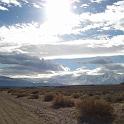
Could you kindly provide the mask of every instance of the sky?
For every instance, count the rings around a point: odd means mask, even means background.
[[[48,79],[53,78],[57,79],[64,76],[64,78],[70,78],[76,77],[75,83],[80,76],[85,77],[86,82],[91,83],[88,78],[93,76],[93,79],[97,82],[96,76],[107,75],[104,83],[110,82],[115,83],[115,81],[112,82],[113,77],[116,77],[116,82],[124,81],[124,14],[124,0],[0,0],[0,75],[12,77],[29,78],[43,78]],[[82,80],[84,81],[84,77]]]

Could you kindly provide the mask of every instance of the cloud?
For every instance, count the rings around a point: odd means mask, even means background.
[[[108,63],[106,64],[100,64],[100,66],[98,66],[94,69],[89,69],[85,67],[81,68],[79,68],[75,71],[76,75],[108,75],[109,77],[109,73],[112,74],[110,73],[117,75],[115,74],[119,75],[117,74],[123,74],[124,76],[124,63]],[[93,63],[91,64],[96,64],[94,63]]]
[[[113,68],[116,67],[115,69],[116,71],[111,70],[111,68],[107,68],[111,66],[112,65],[103,66],[97,67],[99,68],[93,69],[91,70],[85,67],[77,69],[78,70],[73,71],[69,71],[65,73],[61,73],[55,74],[57,73],[50,75],[48,73],[46,79],[43,74],[43,77],[42,74],[37,76],[34,76],[41,81],[46,81],[47,83],[51,83],[52,85],[53,81],[55,83],[59,83],[61,82],[66,85],[82,85],[86,84],[84,85],[93,84],[117,84],[123,82],[124,78],[124,71],[122,73],[122,70],[124,70],[124,67],[123,65],[117,66],[119,65],[113,64]],[[122,69],[119,68],[122,67]]]
[[[50,15],[52,21],[46,20],[45,10],[46,4],[45,0],[10,0],[1,0],[0,3],[1,17],[0,24],[0,74],[7,75],[15,76],[16,77],[23,76],[35,77],[49,79],[49,81],[61,81],[67,83],[74,84],[76,81],[78,84],[87,83],[98,83],[102,80],[103,83],[110,82],[117,82],[116,77],[120,81],[122,81],[123,71],[123,62],[121,62],[122,58],[117,61],[119,62],[113,62],[113,59],[110,57],[101,58],[89,59],[84,63],[81,61],[80,67],[78,67],[74,70],[69,70],[69,68],[61,65],[56,64],[49,59],[66,58],[81,58],[99,56],[124,55],[124,51],[124,1],[90,0],[85,1],[75,0],[72,1],[72,12],[68,12],[70,16],[64,16],[68,14],[60,14],[54,18]],[[63,11],[54,11],[62,13]],[[75,66],[68,63],[68,65]],[[90,67],[94,65],[96,67]],[[66,62],[64,60],[64,65]],[[43,58],[48,60],[41,59]]]
[[[113,40],[100,40],[102,41],[96,40],[81,40],[77,41],[67,42],[55,43],[47,44],[43,44],[36,46],[38,45],[29,45],[21,47],[20,46],[20,50],[21,50],[28,53],[32,54],[36,54],[40,56],[40,55],[47,58],[47,57],[62,56],[75,56],[79,57],[79,55],[83,57],[84,56],[98,56],[107,55],[105,56],[112,55],[123,54],[123,50],[124,46],[123,41],[118,42]],[[39,50],[43,49],[42,50],[42,51]]]
[[[90,61],[89,61],[85,63],[96,64],[103,64],[101,65],[105,64],[109,64],[113,63],[112,60],[106,57],[107,58],[96,58]]]
[[[25,7],[25,5],[39,9],[42,9],[40,8],[45,7],[46,3],[46,0],[36,0],[38,1],[34,0],[0,0],[0,2],[2,5],[3,6],[7,6],[8,8],[15,7],[22,7],[22,9],[24,5]]]
[[[17,52],[9,54],[5,53],[1,53],[0,56],[0,66],[2,67],[0,70],[0,74],[6,76],[10,76],[16,78],[26,78],[37,79],[41,81],[39,82],[46,81],[49,83],[56,83],[63,82],[63,84],[88,84],[102,84],[100,83],[107,84],[111,83],[113,84],[122,82],[124,79],[124,64],[122,63],[115,62],[114,61],[115,58],[109,57],[92,58],[87,58],[83,64],[83,66],[78,68],[74,70],[70,70],[66,67],[61,65],[55,64],[54,62],[42,59],[38,59],[40,58],[34,56],[30,56],[26,54],[16,53]],[[100,64],[93,69],[87,68],[89,67],[85,64],[89,64],[89,62],[92,67],[92,64]]]
[[[0,2],[2,2],[9,5],[10,4],[12,4],[16,6],[21,6],[20,2],[17,0],[1,0]]]
[[[104,0],[91,0],[91,2],[95,3],[93,2],[97,3],[101,3],[102,1],[106,1]]]
[[[124,62],[123,64],[117,63],[119,64],[112,64],[104,65],[103,68],[107,70],[115,72],[114,71],[117,73],[121,73],[124,74]],[[101,70],[102,70],[102,69],[101,68]],[[104,73],[105,73],[105,72],[104,71]]]
[[[119,34],[119,31],[124,31],[124,26],[123,22],[124,16],[123,11],[124,13],[124,1],[119,1],[117,2],[116,2],[111,5],[107,5],[105,11],[103,12],[92,13],[88,11],[89,12],[83,12],[79,15],[79,19],[82,26],[77,28],[76,30],[77,32],[75,33],[80,34],[87,34],[88,32],[88,36],[84,38],[90,37],[89,34],[89,32],[91,32],[90,36],[91,35],[93,39],[98,38],[98,39],[100,38],[99,35],[101,36],[105,34],[106,31],[110,32],[110,29],[111,31],[108,36],[106,34],[106,36],[108,39],[110,34],[113,37],[115,33],[114,32],[118,30],[118,34],[117,35]],[[91,9],[93,8],[91,7],[90,7]],[[95,36],[95,37],[92,36],[96,35]],[[98,8],[97,10],[99,10]],[[83,35],[82,36],[83,38]]]
[[[8,54],[6,53],[1,53],[0,58],[0,60],[1,66],[5,65],[2,69],[0,69],[0,73],[3,75],[25,75],[23,74],[28,75],[33,74],[48,73],[48,72],[51,73],[55,71],[65,71],[66,68],[64,66],[56,64],[50,61],[47,61],[43,59],[39,59],[38,57],[26,55],[27,54],[13,53]],[[6,66],[6,65],[10,65],[8,66]]]
[[[57,38],[53,36],[49,36],[48,34],[48,36],[45,34],[44,33],[40,27],[38,23],[29,23],[27,24],[18,24],[6,27],[7,26],[4,26],[0,27],[0,31],[1,37],[3,37],[2,43],[3,42],[8,43],[27,44],[46,44],[50,42],[50,43],[52,42],[56,42]],[[45,39],[45,43],[44,41]]]
[[[8,9],[2,6],[0,6],[0,10],[4,11],[8,11]]]
[[[48,82],[52,80],[56,81],[60,81],[67,85],[67,84],[70,85],[75,84],[82,85],[87,84],[85,85],[90,84],[117,84],[123,82],[124,78],[124,65],[122,64],[113,64],[111,65],[112,64],[105,66],[101,66],[95,69],[89,70],[91,69],[85,68],[80,68],[75,71],[73,71],[73,72],[69,74],[68,72],[68,74],[55,76],[51,78],[48,78]]]
[[[7,26],[2,26],[0,29],[1,38],[0,39],[1,44],[0,45],[0,52],[9,52],[7,53],[16,52],[14,51],[28,54],[40,57],[41,56],[47,58],[56,58],[58,55],[58,58],[69,56],[74,57],[74,59],[77,55],[77,57],[90,56],[100,56],[107,55],[105,56],[112,55],[120,55],[124,53],[124,49],[123,51],[124,45],[124,35],[118,35],[111,38],[112,39],[108,38],[105,39],[104,37],[98,40],[88,39],[84,39],[68,41],[64,40],[64,41],[59,37],[44,35],[43,29],[38,25],[38,23],[31,23],[27,24],[18,24],[11,26],[5,27]]]
[[[40,6],[35,3],[33,3],[33,6],[36,8],[42,8]]]

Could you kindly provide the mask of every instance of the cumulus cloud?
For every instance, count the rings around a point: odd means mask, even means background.
[[[8,11],[8,9],[2,6],[0,6],[0,10],[7,11]]]
[[[72,1],[72,11],[65,14],[64,15],[60,9],[60,15],[50,18],[46,19],[46,15],[43,14],[47,6],[45,0],[0,0],[0,9],[3,14],[0,21],[0,74],[13,76],[17,77],[22,76],[22,77],[27,76],[49,79],[49,81],[57,81],[61,80],[67,83],[69,82],[73,84],[77,82],[78,84],[87,83],[92,83],[91,81],[99,83],[101,78],[103,82],[114,82],[118,81],[122,81],[122,77],[124,73],[123,64],[124,62],[120,62],[122,58],[117,62],[113,62],[113,58],[112,60],[111,57],[90,59],[84,62],[80,62],[80,67],[76,68],[76,70],[69,70],[69,68],[54,63],[50,60],[45,60],[41,58],[47,59],[68,58],[80,58],[98,56],[123,55],[124,53],[124,1],[116,1],[96,0],[89,0],[85,1],[75,0]],[[36,11],[42,19],[36,19]],[[13,14],[14,9],[18,11],[17,16]],[[93,63],[96,66],[93,68],[89,68],[89,65],[93,67]],[[13,25],[13,18],[16,19]],[[12,15],[10,19],[9,14]],[[64,17],[69,14],[69,16]],[[20,20],[24,18],[24,20]],[[43,8],[44,10],[40,9]],[[24,10],[24,12],[21,11]],[[66,66],[66,60],[65,63]]]
[[[101,65],[106,64],[112,64],[113,63],[111,59],[107,58],[97,58],[99,59],[94,59],[90,61],[89,61],[85,63],[96,64],[103,64]]]
[[[0,47],[1,48],[0,51],[3,52],[11,52],[18,51],[24,53],[28,53],[32,55],[35,55],[45,57],[49,57],[54,56],[52,57],[59,56],[64,56],[68,55],[75,56],[77,55],[77,58],[79,55],[83,56],[90,55],[88,56],[102,55],[123,54],[124,42],[124,35],[121,35],[115,36],[110,39],[105,39],[95,40],[91,39],[67,41],[61,41],[61,38],[56,38],[58,37],[44,35],[44,33],[37,23],[34,23],[30,24],[21,24],[23,25],[17,24],[12,26],[6,27],[4,26],[0,28],[0,32],[1,36],[0,41],[1,42]]]
[[[124,64],[123,64],[117,63],[119,64],[114,64],[104,65],[103,68],[105,68],[107,70],[114,71],[118,73],[123,73],[124,75]],[[102,70],[102,69],[101,68],[101,70]]]
[[[29,5],[27,6],[33,7],[39,9],[40,9],[45,6],[45,0],[36,0],[38,1],[34,0],[0,0],[0,4],[2,5],[1,8],[2,11],[4,9],[5,11],[5,6],[9,7],[8,8],[8,10],[12,7],[23,7],[25,5]]]
[[[13,53],[8,54],[6,53],[1,53],[0,58],[0,63],[3,65],[1,66],[6,65],[10,65],[8,66],[3,67],[5,68],[0,69],[0,73],[3,75],[20,75],[18,74],[22,75],[23,74],[28,75],[33,74],[48,73],[48,72],[51,73],[55,71],[66,71],[63,69],[67,69],[63,67],[65,66],[59,65],[58,65],[50,61],[47,61],[43,59],[39,59],[38,57],[26,55],[27,54]]]
[[[45,80],[47,82],[52,84],[53,82],[55,83],[59,83],[61,82],[66,85],[74,85],[78,84],[76,85],[93,84],[117,84],[123,82],[124,78],[124,70],[122,74],[122,71],[124,68],[123,64],[122,66],[121,64],[122,69],[120,69],[120,67],[118,65],[114,64],[113,66],[114,70],[117,70],[115,71],[111,70],[111,66],[112,65],[103,66],[97,67],[99,68],[93,69],[91,70],[85,67],[81,68],[78,69],[72,72],[73,71],[70,71],[66,73],[63,72],[63,73],[54,74],[50,75],[48,73],[46,79],[43,75],[43,78],[42,75],[36,76],[40,81],[44,81]],[[110,68],[108,68],[109,66]],[[121,70],[121,74],[120,72]],[[114,68],[115,67],[117,68]]]
[[[90,57],[95,56],[121,55],[124,53],[124,35],[121,35],[113,36],[111,39],[109,38],[106,39],[102,38],[96,40],[90,39],[84,39],[68,41],[64,40],[64,41],[59,37],[44,35],[44,33],[37,23],[34,23],[30,24],[17,24],[12,26],[6,27],[7,26],[2,26],[0,29],[1,38],[0,39],[0,52],[5,52],[9,53],[17,51],[15,52],[27,53],[25,54],[33,55],[39,57],[41,56],[48,59],[57,58],[63,58],[61,57],[70,58],[76,58],[89,56]]]
[[[18,24],[6,27],[7,26],[4,26],[0,27],[0,31],[1,37],[3,37],[2,41],[1,42],[9,43],[26,44],[45,44],[53,42],[56,42],[57,38],[51,36],[47,36],[47,34],[44,34],[43,30],[42,32],[42,28],[40,28],[38,23],[31,23],[27,24]],[[45,43],[44,41],[45,39]],[[7,34],[9,35],[6,35]]]
[[[47,61],[43,59],[39,59],[38,57],[30,56],[25,54],[15,53],[8,54],[4,53],[5,54],[1,53],[0,58],[0,67],[2,64],[2,68],[0,70],[0,74],[3,75],[10,76],[16,78],[22,78],[37,79],[36,83],[38,81],[43,82],[45,81],[49,83],[58,83],[62,82],[62,83],[67,85],[78,84],[102,84],[100,83],[107,84],[111,83],[113,84],[122,82],[124,79],[124,66],[123,62],[121,63],[117,63],[119,62],[119,58],[118,57],[118,62],[113,62],[116,60],[115,57],[108,57],[90,58],[84,59],[84,63],[82,63],[83,66],[78,68],[74,70],[69,70],[68,68],[61,65],[55,64],[55,63],[51,61]],[[98,65],[92,69],[87,66],[90,62],[90,66],[92,66],[92,64],[100,64]],[[122,58],[121,55],[120,58]],[[4,64],[5,66],[5,67],[3,66]]]
[[[80,38],[78,37],[87,39],[88,38],[97,39],[99,40],[104,38],[105,39],[109,39],[115,36],[120,35],[124,35],[124,26],[123,22],[124,16],[123,11],[124,13],[124,1],[113,1],[113,3],[107,5],[107,2],[105,1],[98,0],[98,2],[96,1],[94,1],[96,12],[94,13],[92,13],[92,11],[83,12],[83,10],[79,16],[79,18],[80,26],[78,26],[75,28],[75,32],[72,32],[71,36],[73,37]],[[80,5],[83,7],[87,6],[90,8],[88,10],[92,9],[92,4],[90,3],[86,3],[88,4],[84,4]],[[106,4],[106,7],[104,9],[104,11],[99,12],[100,9],[103,5],[101,4]],[[97,4],[99,4],[99,6],[96,5]],[[69,35],[68,36],[69,38]]]
[[[91,0],[91,2],[95,3],[93,2],[98,3],[100,3],[105,0]]]
[[[29,45],[19,48],[23,51],[28,53],[33,54],[37,53],[37,55],[42,55],[42,56],[47,58],[48,57],[55,57],[59,56],[59,57],[64,56],[68,56],[70,55],[73,59],[73,56],[75,56],[79,57],[79,55],[83,57],[84,56],[93,56],[112,55],[116,54],[115,55],[123,54],[123,49],[124,45],[120,43],[120,44],[116,45],[113,41],[111,42],[104,40],[105,41],[91,40],[83,40],[81,41],[75,41],[67,43],[66,42],[60,43],[47,44],[36,46],[38,45]],[[39,50],[42,49],[42,51]]]
[[[89,70],[91,69],[85,68],[80,68],[74,71],[67,74],[66,73],[63,75],[56,75],[51,78],[48,78],[48,82],[52,81],[52,82],[56,81],[60,81],[67,85],[77,84],[79,85],[84,84],[82,85],[87,84],[116,84],[120,83],[124,81],[124,67],[123,63],[122,65],[116,64],[112,64],[114,65],[101,66],[95,69]]]
[[[17,0],[0,0],[0,2],[2,2],[9,5],[10,4],[12,4],[16,6],[21,6],[20,2]]]

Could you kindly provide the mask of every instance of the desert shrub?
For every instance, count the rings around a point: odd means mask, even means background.
[[[84,100],[82,100],[79,104],[78,102],[77,106],[79,110],[79,117],[78,119],[80,124],[86,123],[89,124],[112,124],[112,123],[114,119],[113,108],[114,107],[110,106],[112,105],[102,100],[86,99]]]
[[[99,95],[95,95],[93,96],[92,97],[92,98],[97,100],[101,98],[100,97]]]
[[[39,90],[39,95],[43,95],[47,93],[46,92],[45,90],[41,90],[40,92]]]
[[[68,97],[66,97],[60,94],[61,95],[57,95],[54,100],[53,103],[53,107],[57,109],[59,108],[72,107],[74,106],[74,101],[72,100]]]
[[[38,94],[40,92],[38,91],[32,91],[32,94]]]
[[[16,94],[16,98],[25,97],[28,95],[26,94]]]
[[[101,97],[103,98],[103,99],[108,102],[112,102],[112,95],[108,94],[107,94]]]
[[[14,89],[9,89],[8,92],[9,93],[12,95],[17,95],[15,94],[20,93],[20,90]]]
[[[39,95],[37,94],[33,94],[29,96],[28,99],[38,99],[39,97]]]
[[[9,93],[13,92],[13,89],[9,89],[8,92]]]
[[[25,91],[27,90],[14,89],[11,89],[7,92],[10,93],[12,95],[17,96],[21,96],[19,97],[23,96],[27,96],[29,94]]]
[[[112,102],[116,103],[120,103],[124,101],[124,94],[122,93],[123,94],[119,94],[112,97]]]
[[[83,99],[89,98],[89,95],[87,94],[82,94],[80,98],[80,99],[84,100]]]
[[[103,93],[100,94],[107,95],[105,94],[110,94],[111,91],[110,91],[106,89],[102,90],[104,91],[100,91]]]
[[[114,103],[120,103],[124,101],[124,94],[123,93],[121,94],[116,94],[110,95],[108,94],[104,96],[104,99],[109,102]]]
[[[93,96],[93,93],[88,93],[89,96]]]
[[[50,94],[45,94],[44,96],[44,100],[45,102],[49,102],[53,100],[54,98],[54,94],[50,93],[52,94],[48,93]]]
[[[63,94],[66,96],[71,96],[71,93],[69,92],[64,92]]]
[[[80,97],[80,95],[76,93],[71,96],[76,99]]]

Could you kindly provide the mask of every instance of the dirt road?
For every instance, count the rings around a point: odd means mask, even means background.
[[[39,101],[41,100],[36,100],[22,99],[24,98],[18,99],[13,96],[12,96],[5,92],[1,92],[3,93],[0,93],[0,124],[77,124],[76,120],[72,117],[69,115],[73,115],[73,109],[69,110],[68,109],[64,110],[63,109],[57,110],[51,109],[53,108],[48,107],[46,103]]]

